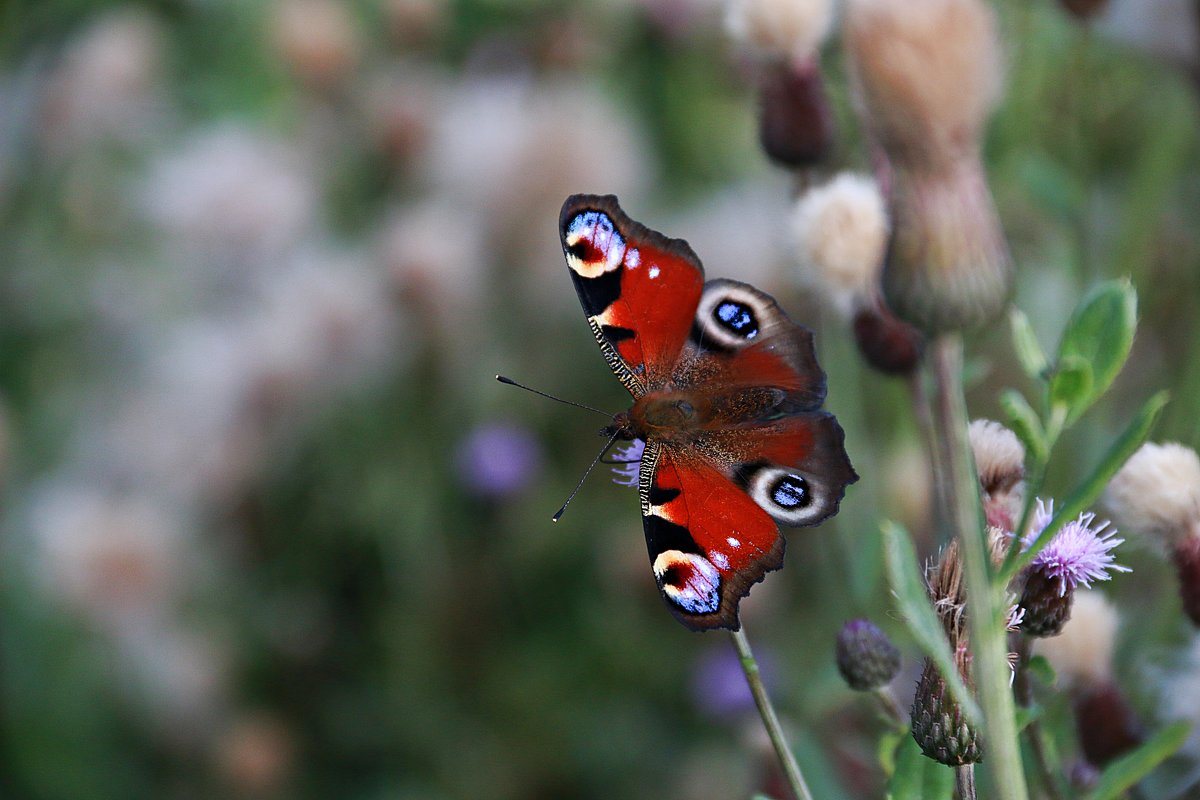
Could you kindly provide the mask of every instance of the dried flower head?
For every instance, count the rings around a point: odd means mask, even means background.
[[[829,31],[833,15],[832,0],[732,0],[727,7],[726,26],[728,33],[734,40],[752,47],[768,57],[800,60],[812,55]]]
[[[1118,620],[1116,610],[1102,593],[1095,591],[1080,591],[1075,594],[1071,618],[1056,637],[1039,639],[1035,645],[1035,651],[1049,659],[1063,685],[1071,687],[1098,685],[1110,679]]]
[[[965,151],[974,151],[984,120],[999,96],[1002,78],[1000,53],[993,12],[982,0],[850,0],[844,23],[846,44],[870,125],[894,162],[908,164],[939,164]]]
[[[1194,450],[1178,443],[1146,443],[1132,456],[1110,482],[1105,493],[1105,503],[1125,531],[1151,537],[1166,549],[1172,549],[1189,539],[1200,538],[1200,458]]]
[[[888,239],[889,225],[883,197],[876,181],[869,176],[845,172],[838,175],[824,185],[813,188],[800,198],[792,211],[791,230],[799,258],[801,282],[818,288],[846,314],[873,296],[877,286]]]
[[[966,633],[965,617],[967,601],[963,578],[963,568],[957,539],[954,539],[942,551],[937,562],[928,567],[926,577],[930,599],[952,643],[965,641]],[[989,527],[987,533],[990,558],[995,565],[1002,563],[1007,550],[1008,534],[999,528]]]
[[[900,667],[900,652],[884,631],[867,619],[856,619],[848,622],[842,627],[836,639],[835,652],[838,670],[850,688],[859,691],[871,691],[886,685],[897,675]]]

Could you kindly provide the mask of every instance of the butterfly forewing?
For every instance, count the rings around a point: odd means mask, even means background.
[[[584,311],[611,369],[635,397],[670,380],[671,371],[687,339],[704,282],[702,265],[685,241],[668,238],[626,217],[613,196],[575,195],[567,200],[560,215],[560,235],[566,260]]]

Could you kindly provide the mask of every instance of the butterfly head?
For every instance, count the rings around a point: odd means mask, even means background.
[[[613,415],[611,423],[600,430],[600,435],[605,438],[612,438],[617,440],[628,441],[639,438],[629,411],[623,411]]]

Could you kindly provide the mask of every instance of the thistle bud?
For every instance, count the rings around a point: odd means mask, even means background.
[[[1194,450],[1177,443],[1156,444],[1148,442],[1136,452],[1113,478],[1106,490],[1105,502],[1126,531],[1146,536],[1170,555],[1176,567],[1184,610],[1196,625],[1200,625],[1200,459]]]
[[[853,323],[855,338],[860,353],[869,365],[886,374],[893,375],[908,375],[918,366],[924,347],[925,339],[917,329],[896,317],[886,306],[879,297],[862,307],[856,312]]]
[[[928,334],[976,327],[993,319],[1006,305],[1012,288],[1013,266],[978,156],[972,155],[958,160],[944,170],[928,172],[896,170],[893,177],[892,217],[893,233],[883,272],[882,283],[885,300],[897,315]]]
[[[822,161],[828,153],[835,138],[834,118],[825,89],[819,63],[814,56],[802,62],[779,62],[765,68],[759,90],[759,138],[764,151],[770,159],[784,167],[808,167]]]
[[[846,623],[838,634],[835,648],[838,670],[850,688],[859,691],[870,691],[880,688],[890,682],[898,673],[900,666],[900,652],[883,631],[867,619],[857,619]]]
[[[1012,281],[1012,265],[978,156],[980,132],[999,95],[1001,80],[999,47],[992,11],[980,0],[853,0],[848,6],[845,23],[846,43],[868,123],[894,168],[892,198],[893,238],[882,278],[887,305],[900,317],[928,334],[977,326],[991,320],[1006,304]]]
[[[1107,0],[1060,0],[1060,4],[1066,11],[1079,20],[1084,21],[1091,19],[1107,6]]]
[[[1114,682],[1109,681],[1087,688],[1076,697],[1074,707],[1079,740],[1084,755],[1091,764],[1103,766],[1137,747],[1144,738],[1141,725],[1120,688]]]
[[[982,748],[979,733],[967,720],[960,706],[947,689],[945,681],[932,661],[927,658],[917,687],[911,713],[911,732],[925,756],[948,766],[959,766],[975,763],[982,759]]]

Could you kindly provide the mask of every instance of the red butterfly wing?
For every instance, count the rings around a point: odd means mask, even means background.
[[[782,564],[784,541],[774,521],[748,495],[704,457],[648,444],[642,462],[642,485],[647,488],[643,502],[643,522],[652,568],[665,602],[679,620],[694,631],[718,628],[739,629],[737,606],[752,584]]]
[[[560,236],[570,273],[586,315],[610,367],[635,398],[668,381],[690,332],[703,285],[703,266],[684,240],[670,239],[635,222],[621,210],[614,196],[574,195],[565,202],[560,215]]]

